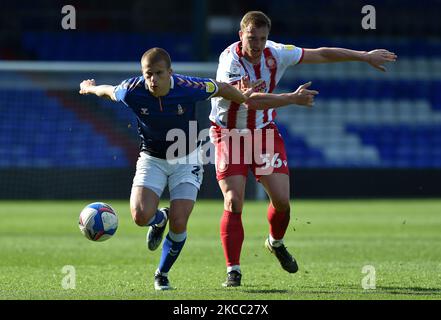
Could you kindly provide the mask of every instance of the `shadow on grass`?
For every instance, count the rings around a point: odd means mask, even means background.
[[[378,286],[374,289],[363,290],[362,288],[357,286],[352,286],[344,285],[340,287],[349,290],[360,291],[364,293],[386,294],[407,295],[437,295],[441,296],[441,288],[437,288],[417,287],[416,286],[412,287],[385,286]]]
[[[257,290],[259,289],[254,289],[248,290],[250,289],[244,289],[246,290],[241,290],[246,293],[259,294],[274,294],[276,293],[281,294],[285,294],[291,292],[287,290],[269,289],[263,289]]]
[[[389,294],[406,295],[437,295],[441,297],[441,289],[439,288],[434,288],[412,287],[403,287],[383,286],[379,286],[381,287],[377,287],[375,291],[380,292],[384,292]]]
[[[382,286],[377,286],[376,289],[364,290],[359,286],[341,285],[335,288],[329,288],[306,287],[295,289],[284,290],[276,289],[244,289],[242,292],[254,294],[313,294],[336,295],[355,294],[378,295],[403,295],[426,296],[439,296],[441,299],[441,288],[410,287]]]

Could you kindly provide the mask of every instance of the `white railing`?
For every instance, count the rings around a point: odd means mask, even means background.
[[[34,72],[140,72],[140,64],[137,62],[83,62],[61,61],[0,61],[0,72],[5,71]],[[177,62],[172,64],[172,68],[179,73],[189,73],[194,74],[198,73],[205,74],[210,73],[215,74],[217,66],[217,63],[197,63]]]

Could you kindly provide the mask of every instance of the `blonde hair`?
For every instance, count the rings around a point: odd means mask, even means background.
[[[269,17],[267,15],[260,11],[248,11],[243,17],[240,24],[241,30],[245,30],[247,26],[251,25],[252,26],[258,28],[267,26],[269,31],[270,29],[271,31],[271,21]]]
[[[148,50],[144,53],[141,59],[141,64],[143,64],[143,62],[148,62],[151,64],[155,64],[161,62],[159,61],[163,61],[167,64],[167,68],[171,68],[171,60],[170,56],[167,51],[161,48],[156,47]]]

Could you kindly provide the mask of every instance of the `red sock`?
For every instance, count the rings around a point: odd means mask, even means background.
[[[244,238],[244,231],[241,218],[241,213],[235,213],[228,211],[224,210],[223,216],[222,216],[220,224],[220,232],[223,250],[224,250],[224,255],[226,259],[227,266],[240,265],[240,257],[241,249]]]
[[[270,203],[268,207],[267,217],[270,225],[270,234],[275,240],[279,240],[283,239],[284,236],[288,226],[290,219],[290,214],[289,210],[286,212],[277,212],[275,208],[273,207],[271,203]]]

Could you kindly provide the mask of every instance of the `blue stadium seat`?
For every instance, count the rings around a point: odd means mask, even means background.
[[[3,90],[1,96],[6,111],[2,116],[5,122],[0,122],[0,166],[41,167],[70,167],[124,167],[128,165],[127,157],[121,148],[112,144],[108,138],[95,131],[91,125],[82,121],[71,111],[67,109],[57,100],[47,96],[43,90],[27,90],[24,96],[23,91]],[[23,127],[17,123],[25,124]]]

